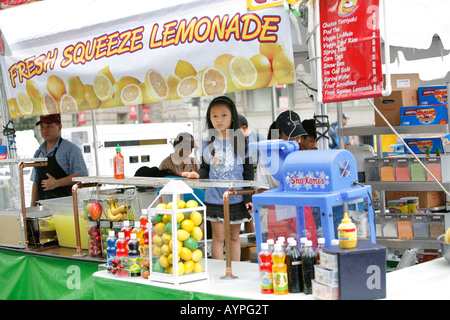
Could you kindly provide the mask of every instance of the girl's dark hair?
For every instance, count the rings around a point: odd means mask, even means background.
[[[211,110],[213,106],[220,105],[225,105],[231,111],[232,121],[229,130],[232,130],[234,139],[233,143],[235,156],[238,156],[239,152],[238,150],[240,149],[244,151],[243,158],[247,151],[248,142],[240,128],[241,126],[238,113],[235,105],[232,99],[226,96],[220,96],[215,98],[211,101],[207,110],[206,117],[206,125],[208,133],[208,138],[209,142],[208,144],[208,148],[212,147],[212,142],[215,140],[216,134],[212,134],[216,131],[213,126],[211,120]],[[243,141],[244,143],[244,149],[238,148]],[[214,150],[211,150],[211,154],[214,154]]]

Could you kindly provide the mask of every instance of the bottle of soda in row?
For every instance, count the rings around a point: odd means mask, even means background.
[[[301,254],[299,249],[297,247],[297,241],[293,239],[288,239],[288,245],[286,257],[287,272],[288,276],[289,292],[292,293],[296,293],[303,292],[302,266]]]
[[[272,256],[273,265],[272,266],[272,273],[273,279],[274,295],[283,295],[289,292],[288,284],[287,267],[285,261],[286,256],[284,252],[280,243],[275,243],[275,250]]]

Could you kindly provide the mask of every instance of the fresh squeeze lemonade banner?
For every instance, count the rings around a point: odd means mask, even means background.
[[[288,15],[281,6],[248,13],[242,1],[208,2],[200,7],[175,9],[166,14],[159,12],[154,15],[143,14],[127,21],[79,30],[57,37],[50,43],[44,39],[34,48],[11,48],[12,55],[2,57],[2,73],[6,87],[10,117],[16,118],[147,103],[260,88],[281,84],[293,83],[295,79],[292,45]]]

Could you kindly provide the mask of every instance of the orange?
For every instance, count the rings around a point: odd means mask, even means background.
[[[218,69],[214,67],[208,67],[202,74],[202,84],[203,92],[207,95],[216,95],[225,93],[227,89],[227,81],[226,77],[223,72]]]

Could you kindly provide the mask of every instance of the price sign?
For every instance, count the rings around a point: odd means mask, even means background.
[[[323,88],[323,103],[335,102],[381,96],[383,80],[381,68],[381,57],[379,23],[379,0],[320,0],[321,51]]]

